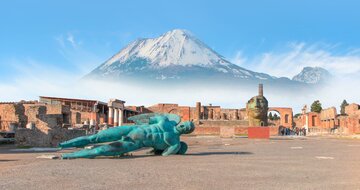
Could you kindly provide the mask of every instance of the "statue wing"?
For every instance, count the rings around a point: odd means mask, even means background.
[[[179,115],[175,114],[162,114],[165,116],[170,120],[168,121],[174,121],[176,124],[177,125],[180,123],[181,119]]]
[[[133,116],[128,118],[128,120],[133,121],[134,123],[139,125],[140,124],[149,124],[150,118],[155,116],[157,114],[153,113],[150,113],[146,114],[142,114]]]
[[[142,114],[134,116],[128,118],[128,120],[132,121],[139,125],[142,124],[149,124],[150,122],[150,118],[156,117],[157,116],[164,117],[168,118],[169,121],[173,121],[177,123],[175,124],[179,124],[181,120],[181,119],[178,115],[174,114],[158,113],[149,113],[147,114]]]

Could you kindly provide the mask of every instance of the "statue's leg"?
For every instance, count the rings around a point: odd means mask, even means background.
[[[109,142],[119,140],[124,136],[128,134],[134,127],[135,126],[119,126],[121,127],[116,127],[107,129],[99,132],[99,133],[93,135],[87,136],[78,137],[64,142],[59,144],[59,147],[63,148],[78,147],[83,147],[89,144],[100,143]]]
[[[94,158],[98,156],[116,156],[142,148],[142,147],[140,142],[126,141],[120,141],[122,140],[107,144],[109,145],[104,145],[91,149],[84,149],[73,153],[63,154],[62,157],[63,159],[84,158]]]

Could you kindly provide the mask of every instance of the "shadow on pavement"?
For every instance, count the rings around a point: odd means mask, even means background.
[[[187,156],[200,156],[215,155],[249,155],[254,153],[250,152],[200,152],[198,153],[188,153],[184,155]]]
[[[254,154],[251,152],[200,152],[196,153],[187,153],[184,155],[178,155],[181,156],[201,156],[218,155],[249,155]],[[162,155],[147,154],[143,154],[145,155],[129,155],[117,157],[98,157],[95,159],[131,159],[144,158],[149,157],[160,156]]]
[[[0,159],[0,162],[6,162],[19,161],[17,160],[6,160]]]

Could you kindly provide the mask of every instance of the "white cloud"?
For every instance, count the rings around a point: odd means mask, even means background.
[[[69,46],[75,49],[82,45],[82,41],[78,41],[77,38],[76,40],[74,34],[70,32],[69,31],[66,35],[62,34],[57,36],[56,38],[55,36],[55,39],[61,47],[62,48],[68,48]]]
[[[240,108],[245,106],[245,102],[247,98],[252,96],[253,92],[228,89],[214,91],[212,88],[202,87],[196,87],[197,90],[193,90],[189,92],[189,89],[196,89],[186,85],[172,89],[160,86],[148,86],[134,85],[130,83],[132,81],[122,81],[119,83],[112,83],[108,81],[91,80],[85,81],[79,80],[83,75],[77,75],[71,72],[46,64],[30,59],[25,59],[21,60],[13,60],[11,63],[12,67],[16,70],[17,76],[12,80],[0,83],[0,101],[36,100],[40,96],[49,96],[75,98],[90,99],[94,99],[103,101],[107,101],[111,98],[118,98],[126,101],[128,105],[144,105],[148,106],[159,103],[177,103],[181,105],[185,105],[194,106],[196,101],[202,101],[203,104],[213,103],[215,105],[220,105],[226,107]],[[247,97],[235,99],[231,97]],[[253,91],[256,93],[256,86]]]
[[[68,43],[69,41],[73,47],[76,48],[78,45],[74,38],[74,36],[70,33],[68,33],[67,39]]]
[[[84,75],[88,73],[105,61],[99,56],[100,52],[94,53],[83,47],[83,42],[79,40],[76,40],[74,34],[70,32],[66,33],[68,34],[62,34],[55,37],[55,39],[59,46],[58,50],[59,52],[68,63],[72,66],[72,70],[78,71],[79,75]]]
[[[338,49],[337,45],[329,45],[317,43],[318,44],[294,43],[288,43],[286,51],[276,51],[264,53],[246,62],[242,62],[247,68],[259,72],[264,72],[279,77],[285,76],[291,78],[302,70],[305,66],[317,66],[322,67],[328,70],[333,74],[339,76],[360,72],[360,49],[354,49],[342,54],[333,53]],[[238,53],[234,56],[234,60],[239,60],[239,55]],[[241,57],[240,57],[240,60],[247,60]]]
[[[231,62],[240,66],[241,66],[246,63],[247,60],[246,59],[243,55],[242,51],[238,51],[236,54],[230,61]]]
[[[39,95],[48,96],[90,99],[105,101],[111,98],[118,98],[126,101],[128,105],[143,105],[147,106],[159,103],[176,103],[183,105],[194,106],[196,101],[200,101],[205,105],[211,103],[214,105],[219,105],[225,108],[244,108],[247,100],[257,94],[257,85],[249,89],[245,89],[239,86],[233,88],[214,86],[210,87],[202,86],[190,86],[186,85],[173,88],[166,88],[154,85],[150,86],[133,85],[130,81],[120,81],[120,83],[113,83],[101,81],[82,81],[79,79],[83,76],[76,73],[30,59],[23,59],[9,62],[16,71],[17,75],[11,80],[0,83],[0,101],[37,100]],[[323,103],[323,107],[339,106],[342,100],[346,99],[350,102],[360,102],[358,94],[360,94],[359,89],[352,85],[360,83],[359,73],[341,79],[322,89],[319,89],[306,93],[299,91],[294,92],[284,89],[279,92],[279,90],[271,90],[265,85],[265,95],[269,101],[269,106],[280,107],[292,107],[295,113],[299,112],[304,103],[310,105],[313,101],[318,99]]]

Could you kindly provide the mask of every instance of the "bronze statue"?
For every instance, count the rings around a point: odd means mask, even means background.
[[[134,121],[136,125],[127,125],[110,128],[93,135],[80,137],[59,144],[60,148],[81,147],[91,144],[110,142],[109,144],[101,145],[92,149],[84,149],[73,153],[63,154],[62,159],[83,158],[94,158],[98,156],[115,156],[130,152],[145,147],[152,147],[154,153],[166,156],[173,154],[185,154],[188,147],[185,142],[180,141],[180,135],[190,133],[194,131],[195,127],[193,123],[189,121],[187,121],[180,123],[180,116],[173,114],[143,114],[128,118],[128,120]]]
[[[252,97],[247,103],[246,106],[246,110],[249,122],[249,126],[266,126],[268,125],[267,121],[268,107],[268,103],[267,99],[263,96],[263,87],[261,83],[259,86],[259,95],[257,96]]]

